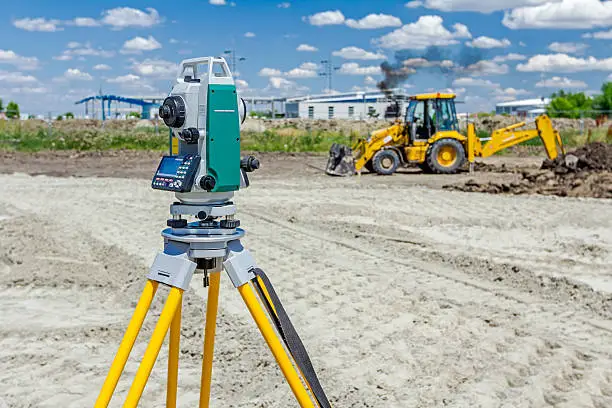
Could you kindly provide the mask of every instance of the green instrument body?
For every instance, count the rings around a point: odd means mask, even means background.
[[[240,126],[238,118],[238,105],[235,85],[209,84],[207,98],[207,115],[206,156],[207,174],[215,178],[216,183],[211,192],[225,192],[239,190],[241,177],[240,168]]]

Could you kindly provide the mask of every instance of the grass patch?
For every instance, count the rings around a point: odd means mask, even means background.
[[[285,128],[278,131],[268,130],[262,133],[252,132],[243,132],[241,136],[241,148],[245,150],[267,152],[327,152],[333,143],[338,143],[350,145],[359,137],[356,134],[346,135],[340,132],[336,132],[314,131],[310,132],[298,131],[289,131]]]

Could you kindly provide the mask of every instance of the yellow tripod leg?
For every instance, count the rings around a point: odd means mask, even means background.
[[[178,383],[179,348],[180,342],[180,335],[182,307],[180,300],[170,327],[169,355],[168,360],[168,376],[167,387],[166,408],[176,408],[177,391]]]
[[[291,360],[282,345],[264,310],[258,301],[254,291],[250,284],[245,284],[237,288],[243,299],[270,349],[298,402],[302,408],[314,408],[315,406],[310,398],[307,390],[302,383],[299,376],[291,362]]]
[[[210,403],[212,371],[217,314],[221,272],[214,272],[209,274],[209,284],[207,304],[205,328],[204,349],[203,355],[201,383],[199,405],[200,408],[208,408]]]
[[[143,392],[166,335],[179,305],[181,303],[183,290],[173,287],[171,289],[159,319],[146,350],[124,404],[124,408],[136,408]]]
[[[97,408],[103,408],[107,407],[111,399],[115,389],[137,337],[155,294],[158,287],[158,282],[148,280],[146,283],[131,320],[127,328],[116,355],[111,366],[94,407]]]

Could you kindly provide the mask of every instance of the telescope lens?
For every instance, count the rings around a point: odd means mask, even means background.
[[[159,116],[163,119],[165,124],[170,127],[178,128],[184,125],[185,117],[185,105],[183,99],[179,96],[172,96],[165,99],[162,105],[159,110]]]

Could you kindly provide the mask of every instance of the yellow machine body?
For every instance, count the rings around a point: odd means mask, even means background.
[[[352,153],[352,159],[354,163],[354,172],[360,172],[364,167],[370,171],[382,174],[391,174],[398,166],[414,164],[420,166],[426,171],[436,173],[456,173],[464,162],[474,163],[475,158],[480,157],[485,158],[510,147],[538,137],[542,140],[548,158],[554,159],[565,152],[559,133],[553,127],[552,122],[546,114],[535,118],[535,129],[524,129],[528,123],[522,122],[494,131],[489,138],[482,140],[478,137],[473,123],[468,124],[466,135],[460,133],[455,108],[455,94],[430,93],[411,96],[405,120],[398,120],[390,127],[375,131],[366,139],[360,139],[347,151]],[[430,123],[428,128],[430,133],[422,137],[422,131],[426,126],[416,119],[419,103],[428,105],[422,109],[423,117],[427,117]],[[327,174],[340,175],[335,168],[331,150]],[[341,161],[336,151],[335,164]],[[421,129],[421,137],[417,137],[417,129]],[[400,163],[392,163],[396,159]]]

